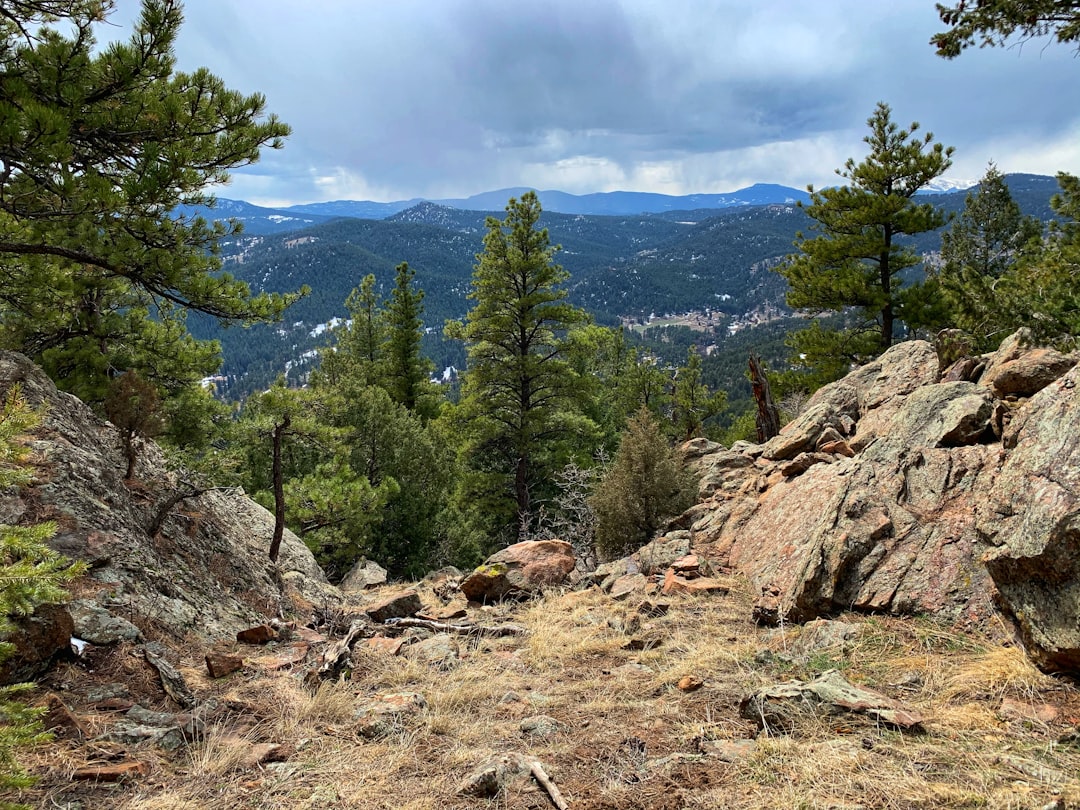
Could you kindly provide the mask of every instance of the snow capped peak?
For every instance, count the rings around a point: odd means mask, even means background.
[[[939,177],[931,181],[920,189],[920,193],[925,193],[929,194],[938,193],[945,193],[964,190],[971,188],[979,184],[979,180],[969,180],[944,177]]]

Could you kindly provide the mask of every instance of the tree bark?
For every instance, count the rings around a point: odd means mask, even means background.
[[[275,426],[273,433],[273,462],[272,471],[274,502],[274,515],[275,519],[274,532],[269,551],[269,559],[276,563],[279,555],[285,524],[285,501],[283,488],[282,437],[291,425],[291,417],[287,414],[281,423]]]
[[[756,431],[758,442],[762,444],[778,434],[780,430],[780,421],[778,409],[773,401],[770,386],[759,359],[754,352],[749,353],[749,368],[753,395],[757,406],[756,423]]]

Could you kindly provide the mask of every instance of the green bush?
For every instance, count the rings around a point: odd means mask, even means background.
[[[696,485],[691,475],[683,469],[677,453],[668,443],[660,427],[647,409],[642,408],[628,422],[612,464],[600,480],[590,501],[597,518],[596,539],[598,553],[602,559],[613,559],[632,551],[649,541],[666,519],[680,513],[692,504]]]

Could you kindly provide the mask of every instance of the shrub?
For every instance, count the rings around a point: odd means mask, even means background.
[[[681,512],[692,505],[695,487],[694,479],[682,466],[676,451],[670,447],[659,426],[649,411],[643,407],[628,421],[612,464],[600,480],[591,499],[591,504],[596,516],[596,542],[599,555],[605,559],[613,559],[630,552],[649,541],[664,520]]]

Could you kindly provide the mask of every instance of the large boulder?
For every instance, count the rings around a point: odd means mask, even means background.
[[[349,571],[339,585],[340,590],[344,593],[350,593],[359,592],[386,584],[388,574],[387,570],[374,561],[360,559]]]
[[[36,460],[35,484],[18,493],[8,493],[5,513],[27,523],[35,515],[52,516],[61,528],[49,542],[56,551],[90,564],[93,596],[79,606],[81,624],[91,617],[95,626],[125,627],[128,621],[141,630],[165,631],[180,637],[190,634],[208,640],[233,638],[238,630],[263,621],[265,616],[337,602],[341,595],[326,580],[310,551],[292,532],[286,531],[277,565],[267,559],[274,525],[273,516],[238,489],[214,490],[184,500],[169,510],[155,536],[148,534],[161,504],[182,486],[154,442],[141,442],[133,482],[124,481],[125,463],[116,429],[75,397],[57,390],[47,376],[28,359],[15,353],[0,353],[0,398],[17,383],[32,406],[44,408],[43,424],[34,431],[30,444]]]
[[[1013,616],[1035,662],[1047,670],[1080,671],[1080,369],[1075,369],[1047,387],[1016,411],[1003,439],[1009,453],[986,498],[975,504],[976,528],[991,546],[985,563],[999,591],[1003,607]]]
[[[1012,360],[998,364],[983,374],[981,382],[992,390],[999,397],[1013,396],[1020,397],[1032,396],[1063,375],[1078,363],[1075,356],[1062,354],[1051,348],[1036,348],[1024,353]]]
[[[524,597],[532,595],[547,587],[565,584],[576,565],[572,547],[569,543],[559,540],[521,541],[504,549],[491,556],[461,583],[461,590],[470,601],[493,602],[509,597]]]
[[[997,451],[976,442],[986,437],[993,408],[988,393],[969,383],[950,383],[919,388],[897,406],[886,434],[854,458],[838,457],[832,463],[815,465],[795,477],[771,477],[763,493],[752,487],[744,496],[723,501],[701,516],[692,527],[694,546],[721,563],[749,575],[761,590],[755,616],[764,623],[807,620],[841,609],[938,612],[988,614],[992,589],[985,569],[978,561],[980,541],[974,529],[971,499],[978,477],[994,467]]]

